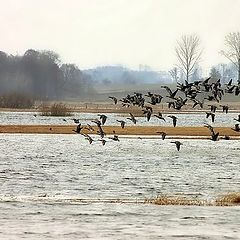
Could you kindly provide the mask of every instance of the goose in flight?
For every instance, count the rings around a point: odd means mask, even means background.
[[[240,129],[239,124],[235,124],[235,128],[233,128],[231,129],[237,132],[240,132]]]
[[[240,122],[240,115],[239,113],[237,120],[235,117],[234,120]]]
[[[176,125],[177,121],[177,117],[173,115],[168,115],[169,118],[172,118],[174,128]]]
[[[101,126],[101,122],[97,119],[90,121],[94,123],[97,124],[98,127]]]
[[[115,132],[116,131],[113,131],[114,135],[113,137],[109,137],[109,139],[111,139],[115,141],[119,141],[119,139]]]
[[[99,142],[100,140],[103,146],[105,145],[107,141],[103,139],[99,139]]]
[[[85,139],[89,141],[89,142],[91,145],[94,140],[90,137],[90,136],[86,134],[86,138]]]
[[[117,100],[118,101],[116,97],[112,96],[110,96],[108,97],[114,101],[114,104],[117,104]]]
[[[223,112],[228,113],[229,108],[228,105],[220,105],[220,107],[222,107]]]
[[[210,130],[211,134],[211,140],[213,141],[217,141],[218,140],[219,132],[215,133],[214,129],[213,128],[210,124],[205,124],[204,127],[206,127]]]
[[[164,140],[167,134],[166,133],[161,131],[162,132],[155,132],[158,133],[161,135],[162,139],[163,140]]]
[[[104,125],[107,119],[107,116],[103,114],[99,114],[97,115],[101,117],[100,118],[102,121],[102,125]]]
[[[105,135],[105,133],[100,125],[98,126],[99,130],[97,131],[97,135],[98,133],[101,137],[102,139]]]
[[[134,123],[135,125],[137,121],[136,119],[133,115],[132,113],[129,113],[131,118],[126,118],[130,120]]]
[[[84,128],[80,126],[82,125],[81,124],[80,122],[77,126],[76,130],[71,130],[79,134],[80,132],[81,134],[81,130]]]
[[[161,112],[158,112],[158,114],[155,114],[153,115],[159,119],[164,120],[162,121],[166,121],[165,118],[164,119]]]
[[[73,119],[74,123],[79,124],[80,119],[77,119],[73,118],[72,121]]]
[[[146,114],[147,121],[149,121],[151,117],[152,112],[149,110],[142,110],[144,114]]]
[[[170,143],[175,143],[176,147],[178,151],[180,150],[180,146],[183,145],[180,141],[173,141]]]
[[[91,132],[95,131],[93,127],[89,124],[86,124],[88,125],[84,128]]]
[[[210,111],[215,113],[217,108],[215,105],[207,105],[210,106]]]
[[[206,117],[207,119],[210,115],[211,117],[212,122],[214,122],[215,118],[215,114],[211,112],[206,112]]]
[[[84,133],[79,133],[84,136],[86,140],[88,140],[91,145],[93,141],[93,140],[89,135]]]
[[[123,129],[126,123],[125,121],[121,120],[115,120],[121,124],[121,128]]]
[[[198,104],[202,109],[203,107],[203,102],[204,104],[203,100],[202,103],[200,100],[196,99],[192,99],[192,100],[194,103],[192,107],[193,108],[195,108]]]

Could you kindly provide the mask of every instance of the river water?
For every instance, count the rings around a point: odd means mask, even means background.
[[[95,141],[90,145],[81,135],[17,134],[0,134],[0,143],[0,239],[170,239],[240,239],[240,206],[225,207],[203,206],[160,206],[149,204],[143,204],[145,199],[163,195],[184,196],[212,201],[223,194],[230,192],[240,192],[240,144],[238,140],[222,140],[215,142],[208,140],[181,140],[183,144],[181,150],[177,151],[175,145],[168,139],[144,139],[120,137],[120,142],[115,142],[108,139],[106,145],[102,146],[97,136],[93,136]],[[110,198],[117,202],[109,201]]]
[[[167,116],[170,115],[174,115],[178,118],[177,122],[177,126],[202,126],[207,123],[212,125],[214,127],[218,126],[227,127],[234,127],[234,124],[239,123],[233,119],[238,119],[238,113],[228,113],[216,112],[215,122],[213,124],[211,118],[212,117],[206,118],[206,112],[202,112],[198,113],[185,113],[163,114],[166,121],[160,120],[152,115],[150,121],[147,121],[145,117],[136,117],[137,121],[137,125],[148,126],[172,126],[172,119]],[[35,125],[39,124],[44,125],[50,125],[54,124],[59,125],[70,125],[74,124],[73,118],[79,119],[82,124],[93,124],[91,121],[95,119],[99,119],[99,114],[95,113],[74,113],[74,115],[69,117],[56,117],[42,116],[35,112],[0,112],[0,125],[12,125],[16,124],[27,125]],[[128,114],[110,113],[106,113],[107,118],[106,125],[116,126],[121,124],[115,120],[122,120],[126,121],[126,126],[131,126],[135,125],[128,119],[131,116]]]

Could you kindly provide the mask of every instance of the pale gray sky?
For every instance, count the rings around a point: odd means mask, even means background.
[[[6,0],[0,0],[0,23],[1,35],[0,40],[1,50],[11,54],[23,54],[27,49],[32,48],[38,50],[53,50],[59,53],[63,62],[75,63],[82,69],[108,64],[120,64],[137,69],[139,64],[147,64],[155,70],[169,70],[177,62],[174,50],[177,40],[183,34],[196,34],[200,37],[204,51],[200,65],[207,69],[217,63],[227,61],[218,53],[224,47],[224,36],[228,33],[234,31],[240,31],[240,0]]]

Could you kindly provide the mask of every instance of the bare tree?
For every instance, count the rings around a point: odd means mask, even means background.
[[[238,73],[238,84],[240,84],[240,32],[231,32],[233,33],[229,33],[226,37],[225,35],[225,41],[226,51],[222,50],[221,53],[223,55],[227,58],[236,66]]]
[[[178,76],[178,71],[177,67],[173,67],[169,72],[169,73],[171,76],[172,80],[176,83],[179,77]]]
[[[202,53],[202,49],[200,49],[200,40],[198,36],[194,35],[183,35],[180,40],[181,41],[177,41],[177,46],[175,50],[179,64],[178,63],[179,68],[183,71],[186,77],[186,81],[188,81],[190,76],[191,76],[196,68],[196,65],[199,61]]]

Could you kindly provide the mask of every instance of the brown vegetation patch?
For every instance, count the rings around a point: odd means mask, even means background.
[[[227,206],[236,205],[240,205],[240,192],[235,192],[237,193],[229,193],[222,196],[216,199],[215,204],[218,206]]]
[[[155,198],[145,200],[145,203],[147,203],[159,205],[181,205],[188,206],[186,205],[193,206],[233,206],[240,205],[240,192],[235,192],[237,193],[229,193],[213,201],[202,200],[195,198],[191,199],[183,197],[168,196],[162,195]]]
[[[182,197],[177,197],[163,196],[159,196],[153,199],[148,199],[144,202],[158,205],[185,205],[198,206],[202,206],[209,205],[207,201],[203,200],[195,199],[189,199]]]
[[[13,108],[17,109],[32,108],[35,102],[33,98],[31,96],[19,93],[10,93],[8,94],[2,95],[0,98],[0,108]]]
[[[59,103],[55,103],[49,106],[45,104],[40,105],[39,110],[40,111],[42,116],[71,116],[71,112],[70,108],[65,105],[66,104]]]

